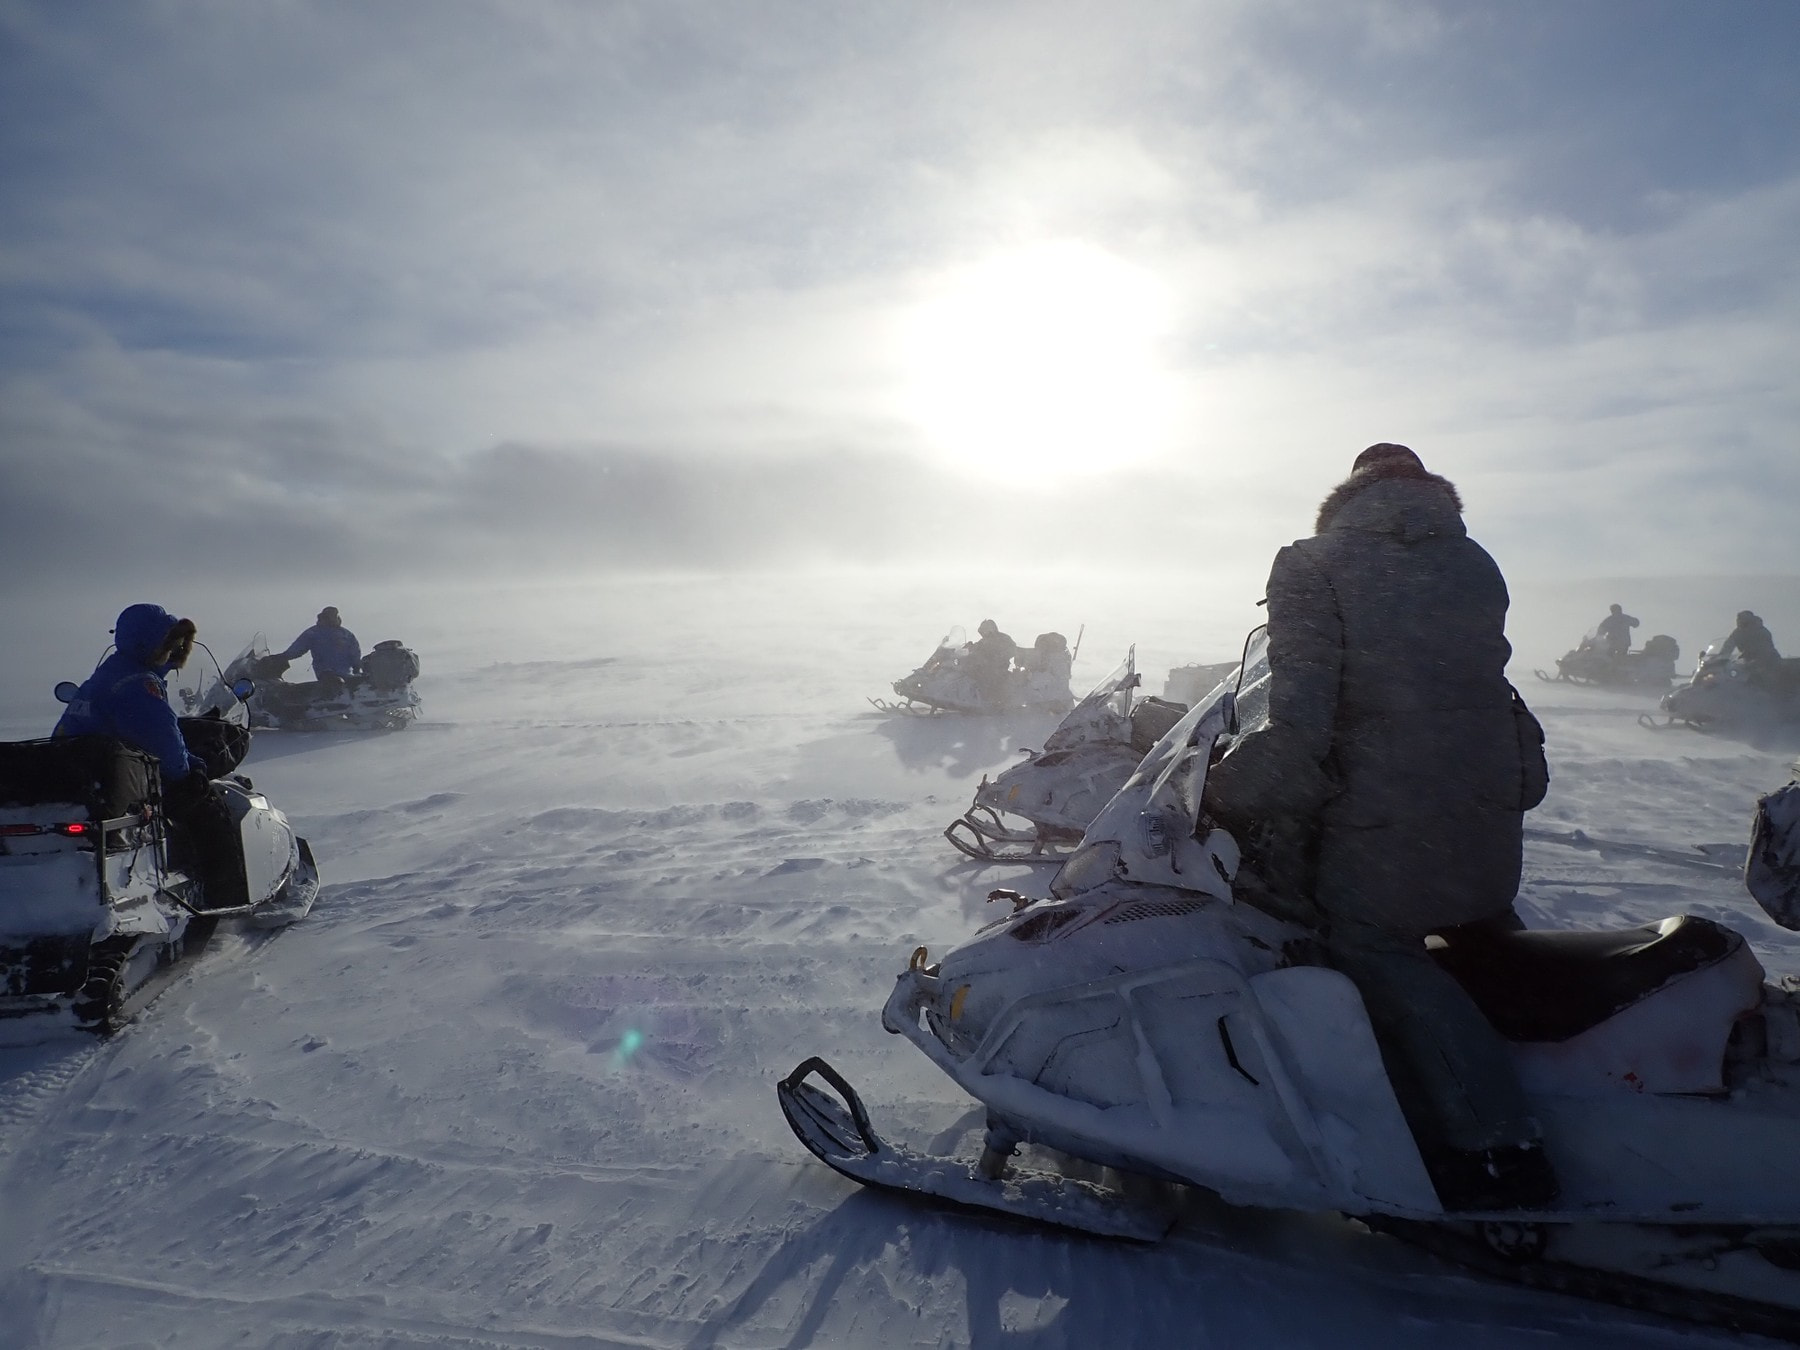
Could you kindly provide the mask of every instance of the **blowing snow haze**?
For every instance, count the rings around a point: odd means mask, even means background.
[[[1202,566],[1232,554],[1258,575],[1365,443],[1402,439],[1463,489],[1473,530],[1510,569],[1573,574],[1794,573],[1800,220],[1799,9],[1666,3],[1026,3],[973,6],[496,3],[87,6],[0,1],[0,556],[8,589],[158,587],[221,557],[237,577],[425,577],[573,569],[944,563],[960,558]]]

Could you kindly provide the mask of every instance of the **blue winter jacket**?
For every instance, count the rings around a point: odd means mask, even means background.
[[[53,735],[100,735],[114,737],[157,757],[165,784],[178,782],[194,769],[204,772],[204,763],[187,750],[176,714],[167,701],[166,676],[171,667],[153,668],[148,662],[178,619],[158,605],[136,603],[120,613],[114,629],[115,649],[84,682],[56,725]]]
[[[346,627],[316,624],[303,631],[280,656],[289,660],[310,652],[315,678],[330,675],[347,676],[359,668],[362,654],[357,638]]]

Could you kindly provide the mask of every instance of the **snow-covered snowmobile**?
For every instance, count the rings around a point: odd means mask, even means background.
[[[316,897],[320,882],[310,848],[279,811],[241,775],[215,778],[226,816],[235,826],[236,857],[213,865],[242,867],[248,904],[209,906],[191,844],[167,820],[158,765],[153,757],[108,737],[80,736],[0,743],[0,1028],[10,1019],[49,1019],[30,1024],[35,1031],[59,1024],[108,1035],[129,1020],[177,974],[176,963],[200,951],[223,920],[269,929],[303,918]],[[196,735],[220,724],[184,719],[183,731],[198,754],[202,740],[216,747],[221,738]],[[208,771],[234,770],[242,749]],[[58,697],[74,697],[76,685],[63,684]]]
[[[1066,712],[1074,702],[1069,682],[1070,654],[1065,640],[1053,633],[1041,634],[1031,649],[1022,649],[1014,658],[1018,668],[1008,669],[996,684],[984,681],[971,669],[973,645],[966,640],[963,628],[953,627],[939,643],[929,659],[911,674],[891,685],[900,702],[870,698],[870,703],[883,712],[933,714],[946,711],[970,714],[1000,714],[1023,710]]]
[[[1585,636],[1577,647],[1557,660],[1557,673],[1552,675],[1540,669],[1535,672],[1540,679],[1551,682],[1569,682],[1606,687],[1667,690],[1676,678],[1675,668],[1680,655],[1679,645],[1673,637],[1662,633],[1649,638],[1641,648],[1621,653],[1613,650],[1600,639],[1596,630]]]
[[[1800,930],[1800,776],[1794,782],[1758,800],[1749,849],[1744,862],[1745,885],[1763,909],[1785,927]]]
[[[1013,1165],[1022,1143],[1130,1174],[1205,1188],[1238,1205],[1343,1213],[1487,1271],[1523,1282],[1766,1333],[1800,1338],[1800,1170],[1792,1162],[1800,1109],[1800,998],[1791,979],[1772,985],[1740,933],[1691,915],[1621,932],[1526,932],[1443,947],[1440,956],[1510,1042],[1563,1190],[1553,1210],[1446,1212],[1401,1107],[1355,984],[1320,962],[1309,933],[1266,904],[1261,862],[1201,812],[1202,788],[1217,745],[1267,719],[1267,662],[1252,650],[1240,685],[1198,704],[1161,740],[1094,822],[1042,901],[996,891],[1014,910],[935,962],[919,948],[884,1006],[883,1026],[905,1037],[987,1110],[987,1135],[978,1160],[920,1154],[879,1137],[854,1089],[822,1059],[807,1059],[778,1086],[779,1101],[798,1138],[825,1163],[860,1183],[1099,1234],[1157,1240],[1172,1222],[1154,1187],[1119,1188]]]
[[[1640,724],[1659,730],[1681,725],[1697,729],[1736,733],[1769,730],[1800,721],[1800,659],[1789,658],[1772,667],[1763,668],[1733,655],[1718,655],[1722,641],[1705,649],[1690,682],[1665,694],[1658,705],[1666,720],[1659,722],[1648,714],[1639,716]]]
[[[423,704],[412,683],[421,670],[417,655],[398,640],[381,641],[362,658],[362,672],[340,679],[290,683],[282,678],[288,668],[287,659],[269,652],[265,636],[259,632],[224,670],[224,685],[243,679],[251,680],[257,688],[248,705],[253,728],[287,731],[402,730],[415,720]],[[226,695],[216,689],[201,697],[202,707],[217,706]]]
[[[1185,711],[1187,706],[1155,698],[1139,699],[1134,647],[1115,670],[1078,703],[1046,740],[1041,751],[1024,750],[1025,759],[991,780],[984,775],[969,811],[945,829],[946,838],[961,851],[982,861],[1036,863],[1065,860],[1099,810],[1118,792],[1144,755]],[[1024,819],[1025,829],[1008,823],[1007,815]]]

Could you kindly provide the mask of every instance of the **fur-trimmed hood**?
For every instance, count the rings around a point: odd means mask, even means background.
[[[1462,502],[1452,482],[1404,460],[1388,460],[1360,468],[1335,487],[1322,502],[1315,521],[1315,533],[1323,534],[1332,529],[1358,529],[1398,535],[1409,544],[1434,535],[1466,535],[1461,519]]]
[[[113,632],[116,648],[134,660],[162,674],[183,664],[191,650],[197,629],[191,620],[179,619],[158,605],[144,603],[130,606],[118,615]]]

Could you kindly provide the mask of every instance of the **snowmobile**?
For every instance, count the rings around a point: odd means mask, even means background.
[[[287,659],[269,652],[264,634],[258,633],[223,672],[223,686],[247,678],[257,688],[249,703],[250,723],[253,728],[287,731],[402,730],[415,720],[423,703],[411,684],[421,670],[417,655],[398,640],[381,641],[362,658],[362,672],[337,680],[289,683],[282,679],[288,668]],[[218,686],[200,698],[201,707],[216,707],[229,696]]]
[[[1065,639],[1057,633],[1040,634],[1031,649],[1020,650],[1015,659],[1020,668],[1007,670],[998,689],[985,686],[970,669],[972,648],[961,627],[952,627],[923,665],[891,686],[900,702],[873,698],[868,701],[879,710],[887,713],[934,714],[947,711],[969,714],[1000,714],[1021,710],[1067,712],[1074,701],[1068,680],[1072,657]]]
[[[35,1019],[33,1030],[63,1026],[108,1036],[129,1021],[178,974],[177,963],[199,953],[222,921],[262,928],[283,927],[306,915],[318,893],[319,878],[310,847],[247,778],[232,773],[248,744],[248,729],[211,718],[181,720],[189,746],[206,758],[226,815],[237,826],[235,841],[250,903],[225,907],[209,905],[189,845],[167,820],[157,761],[145,753],[108,737],[78,735],[0,744],[0,1019]],[[78,686],[65,682],[56,692],[66,703]],[[213,735],[227,725],[236,737]]]
[[[1267,722],[1267,661],[1258,642],[1238,682],[1198,704],[1168,732],[1094,821],[1042,900],[1000,890],[1012,911],[936,961],[919,947],[882,1009],[883,1027],[906,1038],[987,1111],[979,1158],[933,1155],[882,1139],[853,1087],[822,1058],[807,1059],[777,1086],[780,1105],[799,1140],[826,1164],[862,1184],[1080,1231],[1153,1242],[1172,1224],[1171,1191],[1134,1177],[1203,1188],[1236,1205],[1340,1213],[1493,1275],[1672,1315],[1800,1339],[1800,1171],[1791,1162],[1800,1109],[1800,985],[1770,982],[1742,935],[1695,915],[1617,932],[1522,932],[1445,945],[1437,954],[1509,1040],[1563,1191],[1550,1210],[1446,1211],[1413,1135],[1354,983],[1322,962],[1312,934],[1270,901],[1267,861],[1207,818],[1200,805],[1209,763],[1230,738]],[[1067,1174],[1097,1167],[1128,1175],[1119,1187]],[[1022,1144],[1053,1162],[1050,1171],[1013,1161]]]
[[[1800,764],[1795,765],[1796,781],[1758,800],[1749,849],[1744,862],[1745,885],[1763,909],[1785,928],[1800,929]]]
[[[1614,651],[1601,641],[1596,630],[1586,635],[1575,649],[1558,659],[1556,675],[1552,675],[1539,668],[1535,674],[1546,682],[1568,682],[1605,687],[1667,690],[1676,678],[1675,667],[1680,655],[1679,644],[1670,636],[1661,633],[1648,639],[1641,649],[1621,653]]]
[[[1046,740],[1041,751],[1024,750],[1025,759],[990,781],[984,774],[969,811],[945,829],[945,837],[962,852],[983,862],[1058,863],[1067,857],[1092,819],[1123,785],[1146,752],[1188,708],[1160,699],[1135,697],[1140,684],[1133,647],[1119,667],[1082,699]],[[1024,818],[1030,828],[1009,826],[1006,814]]]
[[[1235,677],[1239,667],[1236,660],[1222,663],[1192,663],[1170,669],[1164,684],[1162,697],[1165,701],[1191,707],[1205,697],[1223,680]]]
[[[1772,729],[1787,723],[1800,722],[1800,659],[1788,658],[1772,669],[1760,670],[1735,655],[1719,655],[1722,642],[1703,650],[1700,663],[1689,683],[1665,694],[1658,705],[1666,720],[1658,722],[1649,714],[1640,715],[1639,724],[1661,731],[1681,724],[1699,730],[1741,732]]]

